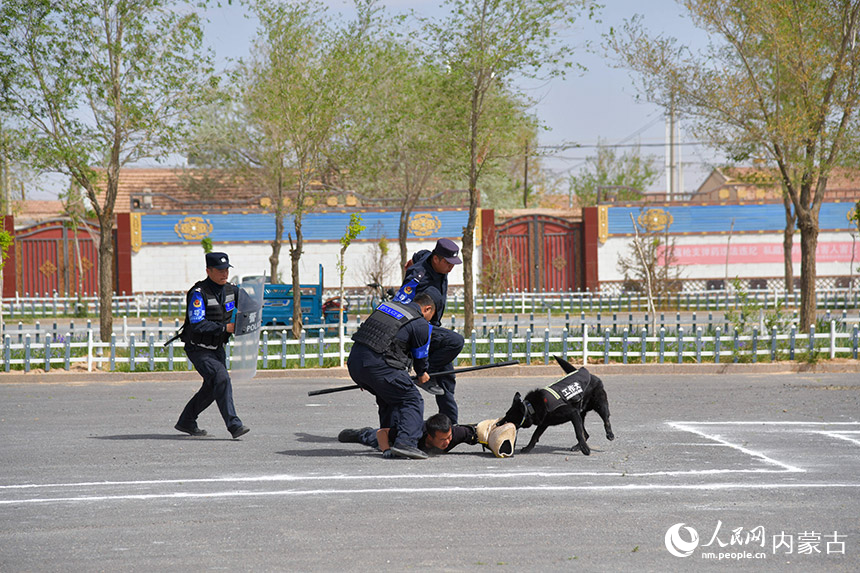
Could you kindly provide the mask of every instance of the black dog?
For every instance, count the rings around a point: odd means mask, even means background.
[[[593,410],[602,418],[608,441],[615,439],[609,420],[610,415],[608,401],[603,383],[598,377],[591,374],[584,368],[577,369],[565,360],[555,355],[556,360],[567,375],[547,388],[531,390],[522,400],[519,391],[515,394],[512,405],[498,425],[511,422],[518,428],[528,428],[533,424],[537,426],[528,445],[521,449],[522,454],[530,452],[548,427],[570,421],[573,425],[578,443],[570,451],[581,450],[584,455],[590,455],[590,449],[586,442],[589,436],[584,427],[586,413]]]

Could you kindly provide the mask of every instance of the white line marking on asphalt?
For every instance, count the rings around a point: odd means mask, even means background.
[[[860,433],[860,432],[832,432],[820,431],[815,433],[817,433],[838,439],[850,442],[856,445],[860,446],[860,440],[850,437],[846,434],[856,434]]]
[[[16,490],[61,488],[72,489],[203,484],[227,483],[231,484],[289,482],[328,482],[413,480],[490,480],[526,478],[623,477],[630,479],[651,477],[712,476],[722,475],[802,473],[806,470],[776,460],[760,452],[733,443],[716,434],[710,434],[692,426],[744,426],[755,425],[778,426],[857,426],[858,422],[702,422],[666,422],[673,429],[698,435],[709,442],[688,444],[696,446],[720,446],[736,450],[777,468],[692,470],[645,472],[571,472],[525,471],[471,473],[450,473],[379,475],[322,475],[306,476],[285,474],[183,479],[0,485],[0,490]],[[767,489],[776,488],[860,488],[860,483],[773,484],[711,483],[707,484],[636,484],[567,486],[533,485],[454,487],[388,487],[384,488],[289,490],[276,491],[180,492],[142,494],[86,495],[74,497],[36,498],[13,500],[0,500],[0,505],[123,500],[134,500],[230,497],[247,496],[298,496],[366,493],[421,493],[537,491],[608,491],[693,490]],[[845,430],[832,432],[816,430],[820,434],[860,444],[845,434],[860,434],[860,431]]]
[[[134,501],[223,498],[288,496],[343,495],[368,494],[425,494],[429,493],[447,495],[454,493],[521,492],[528,494],[537,492],[642,491],[673,490],[694,491],[800,489],[860,488],[860,483],[793,483],[745,484],[729,483],[725,484],[676,485],[634,484],[611,486],[516,486],[401,488],[310,490],[288,490],[255,492],[239,491],[196,493],[136,494],[105,496],[91,496],[56,498],[37,498],[0,501],[0,505],[13,505],[82,502],[125,501]]]
[[[703,431],[695,429],[691,425],[707,426],[711,424],[706,422],[666,422],[669,426],[682,431],[690,432],[718,443],[737,450],[745,454],[758,459],[768,464],[783,468],[783,471],[790,472],[806,472],[804,469],[784,463],[767,456],[762,453],[737,444],[732,443],[718,435],[714,434],[709,434]]]
[[[457,473],[358,475],[321,475],[309,476],[282,474],[263,476],[233,476],[229,477],[155,480],[114,481],[0,485],[0,490],[8,490],[62,488],[185,484],[226,483],[244,483],[290,481],[294,482],[305,481],[345,481],[368,480],[398,480],[481,479],[485,480],[501,478],[508,479],[526,477],[548,478],[567,477],[629,477],[696,476],[730,474],[763,474],[784,473],[784,470],[757,469],[711,469],[709,470],[688,470],[645,472],[543,472],[539,471],[494,473]]]

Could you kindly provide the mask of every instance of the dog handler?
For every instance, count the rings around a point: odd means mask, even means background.
[[[391,449],[394,455],[415,459],[424,459],[428,456],[416,447],[421,436],[423,419],[423,400],[416,385],[428,383],[427,358],[432,328],[428,322],[436,307],[428,295],[419,295],[410,303],[391,301],[381,303],[352,336],[354,342],[347,363],[349,374],[356,384],[376,396],[380,427],[389,427],[397,423],[401,430]],[[416,376],[415,382],[409,375],[409,369],[414,365]]]
[[[443,238],[438,240],[433,251],[422,250],[415,253],[408,264],[401,291],[412,286],[417,294],[428,293],[433,297],[436,309],[429,321],[433,326],[429,351],[429,367],[431,372],[439,372],[454,369],[453,362],[463,349],[465,339],[459,334],[441,326],[447,298],[448,275],[455,265],[463,263],[458,256],[459,248],[452,240]],[[435,382],[443,388],[446,393],[436,396],[439,412],[445,414],[454,425],[458,422],[458,407],[454,396],[456,380],[454,373],[442,376],[435,377]]]
[[[239,287],[226,283],[230,266],[228,256],[221,252],[212,252],[205,255],[207,278],[196,283],[188,292],[186,297],[187,307],[185,321],[178,335],[185,344],[186,355],[203,378],[203,384],[196,394],[190,399],[180,416],[175,429],[193,436],[205,436],[207,432],[197,426],[197,417],[215,400],[228,430],[235,439],[249,432],[236,414],[233,400],[231,380],[226,365],[225,345],[234,332],[235,324],[231,322],[239,294]]]

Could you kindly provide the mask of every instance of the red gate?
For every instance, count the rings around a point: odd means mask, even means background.
[[[69,222],[61,220],[51,220],[27,228],[16,230],[15,235],[16,265],[16,287],[19,293],[26,293],[32,296],[50,296],[56,291],[59,295],[66,296],[78,293],[96,293],[98,286],[98,229],[85,225],[75,231],[67,226]]]
[[[539,292],[580,290],[584,288],[584,279],[582,271],[581,225],[560,218],[543,215],[528,215],[508,220],[495,228],[499,251],[518,263],[519,272],[514,275],[514,288],[519,290]]]

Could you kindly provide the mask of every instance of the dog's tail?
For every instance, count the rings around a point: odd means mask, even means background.
[[[574,372],[578,369],[564,359],[556,355],[553,356],[562,369],[567,374]]]

